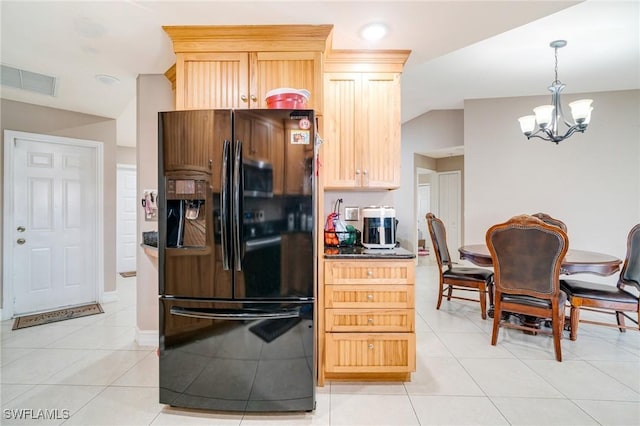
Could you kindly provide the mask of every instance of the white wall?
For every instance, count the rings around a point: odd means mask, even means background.
[[[517,214],[526,213],[545,212],[564,221],[567,225],[571,248],[597,251],[624,258],[626,249],[626,237],[632,226],[640,221],[640,90],[627,91],[605,92],[563,96],[563,106],[572,100],[588,97],[594,100],[594,109],[591,123],[585,134],[576,134],[558,145],[537,139],[527,140],[520,132],[517,117],[529,114],[532,107],[549,102],[549,96],[476,100],[465,101],[464,124],[465,152],[465,244],[484,242],[486,230],[492,225],[504,221]],[[615,275],[599,281],[615,282]]]
[[[426,113],[402,125],[401,187],[393,192],[394,204],[399,224],[397,238],[403,247],[414,252],[417,246],[417,222],[415,205],[417,198],[417,174],[416,167],[431,168],[425,164],[416,164],[416,153],[423,153],[463,145],[464,112],[460,110],[439,110]]]
[[[137,81],[137,186],[140,199],[144,189],[158,189],[158,125],[157,116],[159,111],[174,110],[173,97],[170,83],[164,75],[139,75]],[[157,340],[157,335],[159,319],[158,308],[158,259],[147,256],[142,249],[138,247],[137,258],[137,298],[136,302],[137,324],[137,341],[141,344],[150,344],[149,341]],[[158,222],[146,222],[142,208],[140,206],[137,218],[138,244],[142,243],[142,231],[158,231]]]

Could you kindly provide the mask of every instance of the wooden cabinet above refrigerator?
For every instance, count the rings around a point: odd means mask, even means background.
[[[322,56],[329,42],[332,25],[291,25],[283,26],[274,25],[270,26],[167,26],[163,27],[172,39],[177,63],[165,74],[174,85],[176,109],[239,108],[266,108],[265,96],[268,91],[278,88],[285,87],[310,90],[311,94],[307,108],[322,111]]]

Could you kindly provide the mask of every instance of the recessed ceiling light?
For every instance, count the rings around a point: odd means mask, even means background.
[[[372,23],[374,24],[369,24],[364,27],[361,32],[361,36],[366,40],[370,41],[374,41],[382,39],[386,35],[388,30],[385,24],[377,23]]]
[[[96,75],[95,76],[96,80],[106,85],[113,85],[119,83],[120,81],[119,79],[113,76],[108,75],[104,74],[98,74]]]

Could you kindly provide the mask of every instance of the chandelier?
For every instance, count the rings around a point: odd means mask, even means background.
[[[557,144],[561,141],[569,137],[576,132],[584,133],[590,121],[592,109],[592,99],[582,99],[569,103],[574,122],[573,124],[567,121],[563,115],[560,99],[560,93],[566,86],[558,80],[558,49],[566,46],[567,42],[564,40],[555,40],[550,43],[550,47],[554,48],[555,52],[555,79],[552,84],[548,89],[552,94],[552,104],[539,106],[533,109],[535,115],[524,116],[518,119],[520,123],[521,130],[528,139],[534,137],[553,142]],[[567,128],[563,135],[559,128],[560,124],[564,124]]]

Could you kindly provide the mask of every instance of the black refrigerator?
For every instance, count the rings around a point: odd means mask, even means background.
[[[315,118],[312,110],[196,110],[159,113],[159,320],[160,402],[176,407],[245,412],[312,411],[315,407],[314,252],[315,204]]]

